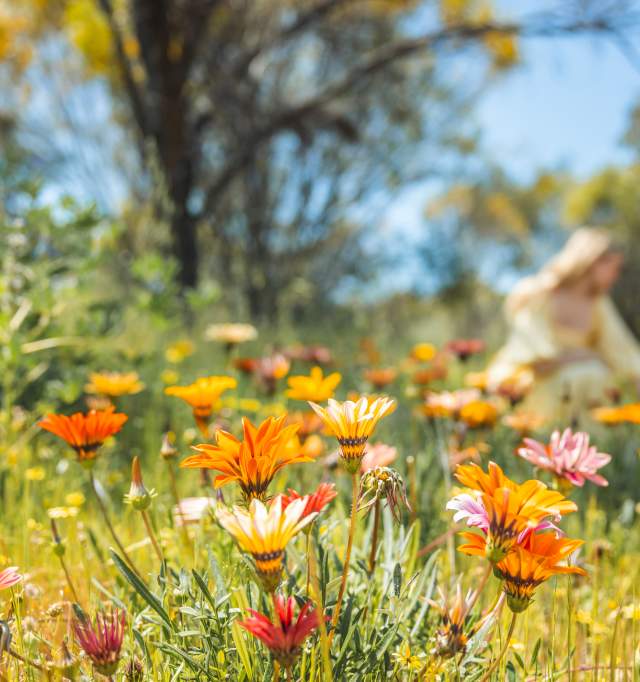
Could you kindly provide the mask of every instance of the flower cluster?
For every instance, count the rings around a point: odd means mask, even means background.
[[[490,462],[487,474],[476,464],[458,466],[456,473],[457,479],[472,492],[456,495],[447,504],[447,508],[455,511],[454,521],[463,521],[480,532],[461,532],[466,543],[459,547],[460,552],[487,558],[494,568],[494,573],[503,580],[503,588],[513,612],[522,611],[527,607],[536,587],[553,575],[560,573],[585,573],[581,568],[564,566],[559,563],[581,545],[581,541],[561,539],[556,525],[563,515],[577,510],[577,505],[559,492],[551,490],[537,479],[518,484],[508,478],[497,464]]]

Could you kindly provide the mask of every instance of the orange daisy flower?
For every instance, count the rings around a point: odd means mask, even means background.
[[[236,388],[237,382],[235,378],[227,376],[210,376],[199,378],[189,386],[170,386],[165,389],[165,394],[179,397],[192,407],[195,420],[204,436],[208,436],[208,421],[221,396],[226,390]]]
[[[256,499],[264,500],[269,485],[277,472],[289,464],[314,460],[300,451],[296,425],[285,426],[286,414],[277,418],[269,417],[256,428],[247,418],[243,418],[243,441],[223,430],[216,431],[216,445],[202,444],[194,447],[198,454],[190,456],[181,463],[181,467],[211,469],[221,472],[214,480],[215,487],[221,487],[231,482],[238,482],[247,500]]]
[[[459,416],[462,421],[470,428],[474,428],[489,427],[494,425],[498,416],[498,411],[495,405],[487,401],[480,400],[476,400],[465,405],[460,409]]]
[[[455,475],[462,484],[479,491],[476,495],[464,493],[455,497],[447,503],[447,508],[458,511],[453,520],[467,519],[468,525],[479,528],[483,533],[465,532],[460,535],[468,542],[459,547],[459,551],[467,554],[485,556],[493,563],[500,562],[517,544],[522,544],[533,531],[556,528],[550,519],[558,520],[563,515],[577,510],[577,505],[556,491],[550,490],[541,481],[531,480],[519,485],[506,477],[498,465],[492,462],[489,466],[489,473],[485,474],[479,466],[472,464],[459,466]]]
[[[552,576],[560,574],[568,574],[587,575],[581,567],[559,564],[583,544],[582,540],[574,540],[557,536],[553,533],[532,533],[523,544],[519,545],[495,566],[495,572],[503,581],[503,590],[506,595],[509,608],[516,613],[524,611],[529,605],[537,587]]]
[[[364,376],[365,380],[372,384],[374,388],[379,390],[383,389],[395,381],[398,373],[396,369],[391,367],[386,368],[371,368],[364,371]]]
[[[66,441],[75,451],[80,462],[91,462],[96,458],[98,449],[107,438],[119,432],[123,425],[128,419],[127,415],[122,413],[115,413],[115,408],[112,406],[104,410],[99,411],[93,410],[87,413],[78,412],[70,416],[63,415],[49,414],[38,424],[41,428],[50,432]]]
[[[85,386],[85,390],[89,393],[115,398],[125,395],[130,395],[138,393],[144,389],[144,385],[140,380],[139,375],[135,372],[122,373],[116,372],[94,372],[89,374],[89,383]]]

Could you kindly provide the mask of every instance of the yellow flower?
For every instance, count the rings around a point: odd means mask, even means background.
[[[285,549],[290,540],[301,530],[315,519],[317,512],[304,515],[308,497],[303,497],[295,500],[282,509],[282,499],[279,495],[268,508],[259,500],[253,499],[248,510],[237,506],[231,510],[221,507],[215,512],[219,522],[234,538],[242,550],[250,554],[254,561],[257,573],[266,591],[274,592],[281,578]]]
[[[176,364],[180,363],[185,359],[194,353],[195,349],[193,343],[188,340],[179,340],[168,347],[165,352],[165,356],[168,362]]]
[[[205,335],[206,339],[223,343],[233,346],[255,339],[258,334],[256,328],[249,324],[237,323],[228,323],[224,324],[213,324],[206,328]]]
[[[46,473],[43,467],[37,466],[39,467],[35,467],[29,468],[25,471],[25,476],[26,480],[31,481],[40,481],[44,480]]]
[[[498,411],[495,405],[487,401],[477,400],[464,405],[459,412],[459,418],[463,421],[471,428],[477,428],[487,426],[494,426],[498,416]]]
[[[89,393],[112,397],[135,394],[143,390],[144,386],[136,372],[123,373],[113,372],[94,372],[89,375],[89,383],[85,386],[85,390]]]
[[[73,492],[65,495],[65,503],[70,507],[81,507],[85,503],[86,499],[82,492]]]
[[[237,382],[235,378],[227,376],[211,376],[197,379],[194,383],[187,386],[170,386],[165,389],[165,394],[178,397],[185,401],[192,407],[195,420],[204,435],[207,436],[207,422],[213,411],[214,407],[218,402],[222,393],[229,389],[236,388]]]
[[[437,350],[435,346],[429,343],[417,343],[413,348],[411,352],[411,357],[416,360],[420,362],[427,362],[431,360],[436,356]]]
[[[172,369],[164,369],[161,374],[161,380],[166,384],[176,384],[179,379],[179,373]]]
[[[335,372],[325,377],[321,368],[316,366],[311,369],[309,376],[304,375],[292,376],[288,378],[289,389],[285,392],[289,398],[297,400],[323,402],[333,397],[335,390],[342,378],[340,373]]]
[[[362,397],[357,402],[347,401],[341,403],[329,398],[327,409],[312,402],[308,403],[322,420],[326,426],[338,440],[343,461],[348,471],[353,474],[359,470],[367,442],[381,418],[394,411],[396,406],[395,400],[385,397],[374,398]]]
[[[243,441],[239,440],[231,434],[222,430],[216,431],[216,445],[202,444],[194,448],[198,454],[190,456],[182,462],[181,466],[186,468],[213,469],[220,472],[213,483],[218,488],[234,481],[238,483],[247,499],[264,499],[269,485],[276,473],[289,464],[312,461],[312,458],[302,453],[296,435],[297,425],[285,426],[286,414],[278,418],[269,417],[256,428],[247,418],[243,418]]]
[[[408,642],[401,646],[399,650],[391,655],[394,662],[402,668],[412,671],[418,671],[422,669],[423,663],[419,656],[412,654]]]

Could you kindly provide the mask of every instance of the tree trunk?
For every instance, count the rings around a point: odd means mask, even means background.
[[[170,224],[173,247],[173,252],[178,261],[178,270],[177,277],[181,288],[195,288],[198,283],[199,263],[197,241],[196,220],[184,208],[176,206]]]

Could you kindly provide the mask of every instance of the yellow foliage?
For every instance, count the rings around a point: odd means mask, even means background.
[[[485,35],[483,40],[484,44],[492,58],[493,64],[496,69],[504,69],[513,66],[519,60],[519,52],[517,40],[515,36],[499,32],[490,32]]]
[[[26,16],[7,11],[6,12],[0,4],[0,62],[9,65],[14,71],[21,72],[27,67],[31,59],[32,53],[32,49],[29,43],[28,34],[29,24]]]
[[[442,21],[448,24],[454,24],[459,23],[467,17],[474,3],[473,0],[441,0],[440,5],[440,14]]]
[[[505,193],[495,192],[489,195],[486,200],[486,209],[489,214],[500,226],[509,231],[514,233],[525,234],[528,230],[528,223],[526,218]]]
[[[66,5],[63,19],[66,32],[71,42],[80,52],[84,57],[90,70],[99,74],[105,74],[110,70],[112,61],[112,50],[110,29],[97,4],[91,0],[70,0]]]

